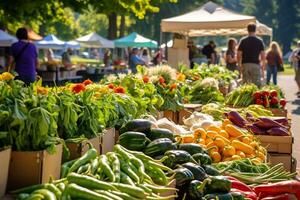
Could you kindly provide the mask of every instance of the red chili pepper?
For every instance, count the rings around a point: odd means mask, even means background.
[[[230,180],[231,182],[231,188],[237,189],[242,191],[249,192],[253,192],[253,190],[247,185],[246,184],[239,181],[234,180]]]
[[[297,199],[294,194],[286,193],[284,194],[282,194],[274,196],[270,196],[260,199],[263,200],[295,200]]]
[[[254,190],[256,194],[261,194],[259,193],[265,194],[269,194],[270,196],[272,195],[286,193],[291,193],[296,195],[297,199],[300,199],[300,182],[295,180],[290,180],[288,181],[284,181],[276,183],[270,184],[265,184],[254,187]]]
[[[243,191],[237,189],[231,188],[231,192],[239,192],[243,194],[246,198],[248,198],[252,200],[257,200],[257,196],[255,192],[251,192]]]

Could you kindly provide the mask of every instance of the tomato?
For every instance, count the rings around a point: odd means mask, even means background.
[[[284,99],[280,99],[280,102],[279,102],[282,107],[285,107],[286,103],[286,100]]]
[[[270,103],[272,105],[277,105],[279,102],[277,97],[272,97]]]
[[[270,95],[269,91],[262,91],[262,95],[266,97],[268,97]]]
[[[110,89],[114,89],[114,87],[115,87],[113,83],[109,83],[111,84],[108,84],[108,88]]]
[[[161,84],[165,83],[165,79],[161,76],[159,77],[159,81]]]
[[[143,82],[145,83],[149,83],[150,79],[148,76],[143,76]]]
[[[261,105],[263,105],[263,100],[261,99],[256,99],[256,104]]]
[[[260,99],[262,95],[261,92],[257,91],[253,94],[253,97],[256,99]]]
[[[277,91],[275,90],[271,90],[270,92],[270,96],[273,97],[277,97],[278,95]]]

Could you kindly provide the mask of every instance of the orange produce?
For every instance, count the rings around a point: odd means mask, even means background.
[[[236,151],[236,155],[240,156],[242,158],[246,158],[246,156],[244,152],[240,151]]]
[[[240,160],[242,158],[238,155],[233,155],[231,159],[234,160]]]
[[[243,136],[244,134],[239,128],[231,124],[227,124],[225,127],[225,131],[232,137],[235,137],[236,138],[240,136]]]
[[[219,135],[223,136],[223,137],[228,139],[229,137],[228,133],[224,130],[221,130],[219,133]]]
[[[194,135],[195,138],[200,138],[205,140],[206,138],[206,134],[207,134],[205,130],[203,128],[199,128],[195,130]]]
[[[250,143],[250,146],[255,149],[259,149],[260,147],[258,143],[259,142],[254,141]]]
[[[249,145],[244,143],[237,140],[233,140],[231,144],[235,149],[243,151],[245,153],[249,154],[253,154],[254,150],[252,147],[252,146]]]
[[[207,137],[214,139],[218,134],[216,131],[207,131]]]
[[[227,144],[231,143],[229,142],[231,141],[221,135],[220,134],[216,136],[216,138],[220,138]]]
[[[243,137],[242,140],[243,143],[250,145],[250,144],[252,141],[249,137],[245,136],[247,137]]]
[[[217,152],[213,152],[210,154],[210,158],[211,157],[213,162],[216,163],[220,162],[222,158],[220,154]]]
[[[194,141],[194,136],[192,135],[184,135],[182,136],[181,136],[183,144],[184,143],[193,143]]]
[[[213,142],[213,139],[209,138],[207,138],[205,142],[206,146],[207,145],[212,142]]]
[[[206,145],[205,142],[205,140],[203,139],[199,139],[198,144],[202,145]]]
[[[223,119],[222,128],[225,129],[225,126],[229,124],[232,124],[230,120],[229,119],[225,119],[224,121]]]
[[[228,145],[224,147],[223,151],[223,155],[229,157],[230,157],[236,154],[236,151],[234,147],[229,145]]]
[[[221,128],[216,125],[212,124],[207,128],[207,131],[214,131],[218,133],[221,131]]]
[[[226,144],[222,138],[219,137],[214,140],[214,144],[218,146],[221,150],[222,149],[224,148]]]

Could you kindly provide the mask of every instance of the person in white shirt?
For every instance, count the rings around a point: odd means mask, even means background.
[[[141,58],[145,63],[146,66],[149,66],[150,62],[150,58],[148,49],[146,48],[144,48],[142,52]]]

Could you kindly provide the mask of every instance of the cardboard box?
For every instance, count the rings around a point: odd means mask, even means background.
[[[119,137],[120,134],[118,129],[115,128],[115,144],[117,144]]]
[[[267,110],[270,110],[272,112],[274,116],[283,117],[287,117],[287,113],[288,113],[286,108],[282,109],[283,108],[270,108]]]
[[[268,152],[277,153],[287,153],[291,154],[292,153],[293,137],[291,136],[278,136],[260,135],[256,135],[256,136],[259,140],[261,142],[262,146],[266,148]]]
[[[104,131],[104,135],[101,136],[100,151],[101,154],[105,154],[105,153],[113,151],[113,148],[115,144],[115,128],[109,128],[111,129],[107,129]]]
[[[0,151],[0,198],[5,195],[9,170],[9,166],[11,154],[11,148],[6,148]]]
[[[281,163],[283,163],[284,166],[287,171],[292,171],[292,158],[291,154],[282,154],[273,153],[269,154],[269,163],[270,161],[271,165],[275,165]]]
[[[62,155],[62,145],[56,145],[56,151],[53,155],[49,154],[46,150],[36,151],[12,151],[11,156],[11,160],[9,168],[9,175],[8,180],[7,191],[15,190],[16,189],[37,184],[49,182],[50,178],[56,179],[60,179],[60,174]]]
[[[200,104],[184,104],[184,109],[180,110],[179,113],[178,120],[178,124],[184,125],[183,120],[189,117],[192,113],[196,111],[200,111],[201,110],[201,106],[203,105]]]
[[[174,191],[164,192],[160,194],[160,196],[165,197],[173,195],[177,194],[176,193],[175,189]],[[176,179],[173,179],[167,186],[167,187],[172,188],[176,188]],[[173,200],[176,198],[173,198],[169,200]]]
[[[164,111],[164,117],[171,121],[173,121],[176,125],[178,122],[178,114],[179,116],[178,112],[168,111]]]
[[[78,158],[85,154],[89,147],[87,143],[91,143],[95,149],[96,149],[99,154],[101,153],[101,137],[99,136],[92,138],[86,141],[85,141],[78,143],[70,142],[66,142],[66,145],[69,150],[70,154],[69,158],[63,158],[63,162],[64,162]]]

